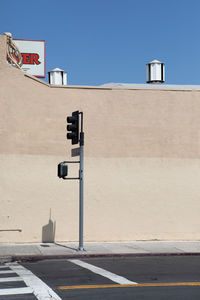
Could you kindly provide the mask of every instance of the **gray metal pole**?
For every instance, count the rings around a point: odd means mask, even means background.
[[[83,203],[84,189],[83,191],[84,185],[84,171],[83,173],[84,165],[84,146],[80,146],[80,172],[79,189],[79,251],[83,251],[84,250],[83,243],[83,209],[84,211]]]
[[[83,113],[81,113],[81,123],[80,142],[80,171],[79,178],[80,176],[79,183],[79,251],[84,251],[83,242],[83,228],[84,224],[83,220],[84,210],[84,141],[83,122]]]

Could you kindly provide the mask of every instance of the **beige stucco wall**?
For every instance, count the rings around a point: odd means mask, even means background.
[[[0,35],[0,202],[0,242],[27,242],[51,240],[55,237],[55,241],[78,241],[78,182],[57,179],[57,164],[62,161],[77,158],[70,158],[71,148],[70,141],[66,140],[66,116],[77,110],[84,111],[85,151],[85,206],[84,239],[88,241],[108,241],[154,239],[189,239],[200,239],[200,220],[199,216],[200,206],[200,149],[199,144],[200,120],[200,90],[143,89],[83,87],[51,87],[29,76],[7,64],[5,60],[5,37]],[[70,175],[78,174],[78,166],[70,166]]]

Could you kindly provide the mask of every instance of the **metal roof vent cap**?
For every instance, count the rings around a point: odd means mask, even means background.
[[[49,82],[49,84],[56,85],[67,85],[67,74],[64,70],[57,68],[53,69],[52,71],[48,72]]]
[[[146,82],[149,83],[163,83],[165,80],[165,64],[157,60],[153,60],[153,61],[147,64],[146,65]]]

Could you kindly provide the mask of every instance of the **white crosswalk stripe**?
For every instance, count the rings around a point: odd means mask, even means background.
[[[6,263],[0,266],[0,285],[4,288],[0,288],[0,300],[2,295],[4,298],[9,300],[9,295],[22,295],[31,294],[35,296],[39,300],[61,300],[61,298],[48,286],[41,280],[30,271],[24,267],[15,262],[16,263]],[[17,288],[18,281],[21,285]],[[14,274],[10,277],[6,274]],[[22,287],[22,282],[24,282],[24,287]],[[9,283],[9,289],[7,287]]]
[[[12,269],[5,264],[0,266],[0,276],[6,275],[5,276],[5,277],[0,277],[0,283],[2,287],[5,284],[11,283],[11,287],[14,282],[16,286],[17,282],[24,282],[23,278],[22,278],[19,276],[6,277],[8,276],[8,274],[14,274],[16,275],[15,271],[11,270]],[[5,288],[6,286],[4,288],[0,288],[0,296],[19,295],[30,294],[34,293],[33,292],[32,288],[28,287],[29,286],[21,287],[15,287]],[[7,298],[6,296],[5,300]]]
[[[77,265],[83,268],[85,268],[91,271],[92,272],[107,278],[114,282],[118,283],[119,284],[138,284],[135,282],[131,281],[126,278],[110,272],[106,270],[95,266],[80,260],[76,259],[69,259],[68,261]]]
[[[0,271],[0,275],[3,274],[7,274],[16,273],[14,271],[10,270],[2,270],[4,271]]]
[[[23,281],[23,279],[19,277],[6,277],[4,278],[0,278],[0,283],[3,282],[10,282],[19,281]]]
[[[25,294],[29,294],[33,293],[33,290],[29,287],[24,287],[20,288],[12,288],[4,289],[0,289],[0,296],[3,295],[10,295]]]

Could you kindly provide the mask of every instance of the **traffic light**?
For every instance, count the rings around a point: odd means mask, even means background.
[[[67,125],[67,131],[69,131],[69,133],[67,133],[67,139],[71,139],[72,141],[72,145],[77,144],[78,144],[79,140],[79,111],[76,111],[72,113],[72,116],[68,116],[67,119],[67,123],[70,123],[70,125]]]
[[[58,164],[58,176],[59,178],[63,178],[67,176],[68,174],[68,165],[65,164],[65,162],[62,162]]]

